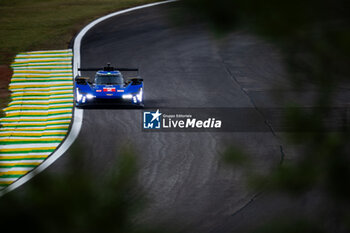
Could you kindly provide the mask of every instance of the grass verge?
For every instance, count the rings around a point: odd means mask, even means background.
[[[6,65],[10,64],[13,58],[17,53],[25,51],[48,49],[62,49],[67,47],[72,37],[86,24],[94,19],[111,12],[139,5],[158,1],[156,0],[29,0],[0,0],[0,65]]]

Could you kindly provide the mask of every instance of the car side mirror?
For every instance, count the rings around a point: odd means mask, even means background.
[[[82,85],[87,85],[89,82],[89,77],[86,77],[76,76],[75,80],[77,84]]]

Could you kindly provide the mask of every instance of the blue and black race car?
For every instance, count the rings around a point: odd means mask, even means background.
[[[115,68],[107,64],[107,67],[101,68],[79,68],[78,71],[97,71],[94,78],[93,83],[89,77],[85,77],[77,76],[75,79],[75,94],[76,106],[79,107],[103,104],[115,104],[128,105],[138,107],[144,107],[143,98],[143,80],[139,77],[128,78],[125,80],[121,72],[124,71],[134,71],[138,72],[138,69],[134,68]]]

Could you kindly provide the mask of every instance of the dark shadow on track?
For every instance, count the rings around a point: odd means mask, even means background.
[[[108,110],[119,109],[143,109],[156,109],[163,108],[164,104],[164,100],[158,99],[150,99],[152,100],[148,100],[145,102],[143,107],[141,106],[137,106],[117,104],[96,104],[94,105],[92,104],[84,106],[79,106],[78,108],[86,110],[91,109],[104,109]],[[173,108],[169,106],[166,107],[169,108]]]
[[[140,106],[136,106],[120,105],[114,105],[101,104],[97,105],[91,105],[78,107],[78,108],[86,110],[89,109],[97,109],[114,110],[131,109],[135,109],[135,110],[139,109],[143,109],[145,107]]]

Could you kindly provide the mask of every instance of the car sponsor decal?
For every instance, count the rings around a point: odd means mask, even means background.
[[[116,88],[114,87],[104,87],[103,90],[103,92],[116,92]]]

